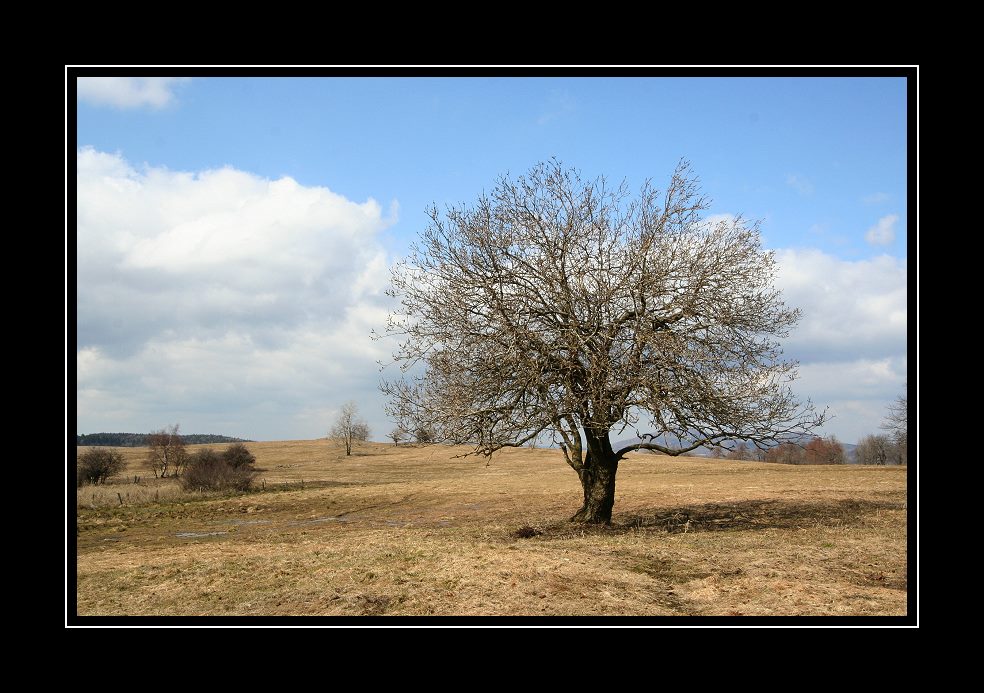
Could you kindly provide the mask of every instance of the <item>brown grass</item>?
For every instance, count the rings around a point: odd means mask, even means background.
[[[840,466],[806,467],[630,454],[620,467],[613,527],[584,529],[566,522],[580,504],[580,486],[558,451],[519,449],[499,453],[488,467],[481,458],[450,459],[464,449],[367,444],[347,459],[337,446],[322,440],[248,444],[262,470],[262,491],[245,495],[185,494],[170,480],[149,480],[136,465],[126,473],[144,476],[144,482],[80,488],[78,499],[78,614],[319,615],[439,614],[444,615],[902,615],[906,613],[906,485],[904,468]],[[142,450],[125,450],[132,465],[138,464]]]

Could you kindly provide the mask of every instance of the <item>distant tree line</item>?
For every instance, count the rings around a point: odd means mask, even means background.
[[[803,446],[790,443],[786,443],[770,449],[764,453],[764,461],[774,463],[804,465],[829,464],[847,464],[844,448],[835,436],[826,438],[814,438]]]
[[[719,446],[712,448],[710,455],[714,458],[801,465],[834,464],[847,464],[844,446],[833,436],[825,438],[815,437],[800,443],[787,442],[765,450],[759,449],[741,442],[730,448]]]
[[[130,447],[144,447],[149,445],[151,434],[141,433],[96,433],[92,434],[77,434],[77,446]],[[255,442],[250,440],[213,434],[186,434],[181,436],[183,441],[187,445],[247,442]]]
[[[765,450],[756,449],[741,442],[727,446],[719,445],[711,448],[711,456],[718,459],[753,460],[776,463],[801,465],[820,464],[847,464],[847,455],[843,446],[834,436],[824,438],[815,438],[797,443],[788,442]],[[855,463],[867,465],[908,465],[907,426],[907,394],[902,394],[890,405],[888,414],[882,427],[887,433],[867,435],[859,441],[854,451]]]
[[[882,427],[888,433],[884,434],[874,434],[866,436],[859,441],[856,451],[857,462],[861,464],[884,465],[893,464],[908,465],[907,424],[907,394],[901,394],[889,408],[889,412]]]

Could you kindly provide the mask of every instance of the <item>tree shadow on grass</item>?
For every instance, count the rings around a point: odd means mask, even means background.
[[[617,516],[610,526],[557,523],[544,528],[543,538],[557,538],[599,533],[623,533],[640,529],[673,533],[724,531],[741,531],[854,525],[865,515],[881,510],[899,510],[905,507],[903,502],[848,499],[807,502],[790,501],[779,499],[765,499],[725,503],[713,503],[666,508],[657,508],[647,511]]]

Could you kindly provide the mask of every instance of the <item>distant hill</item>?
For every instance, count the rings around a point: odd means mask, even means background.
[[[77,434],[77,446],[141,447],[148,445],[148,434],[140,433],[95,433],[93,434]],[[246,442],[254,442],[249,440],[213,434],[182,434],[181,437],[186,445]]]

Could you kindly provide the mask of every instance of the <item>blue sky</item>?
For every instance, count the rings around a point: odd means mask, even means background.
[[[401,256],[426,222],[425,206],[471,202],[502,173],[521,174],[537,162],[554,156],[590,177],[602,174],[636,188],[648,177],[660,188],[681,158],[689,159],[716,214],[739,214],[760,221],[765,244],[777,252],[786,299],[806,312],[786,351],[802,363],[796,394],[830,407],[835,416],[826,430],[849,442],[877,429],[888,403],[901,391],[906,378],[907,176],[906,80],[897,78],[230,78],[84,80],[67,86],[77,93],[78,257],[77,424],[79,432],[150,430],[179,420],[185,432],[213,432],[259,439],[323,437],[338,405],[355,398],[380,440],[389,429],[377,392],[379,345],[366,335],[385,312],[386,267]]]

